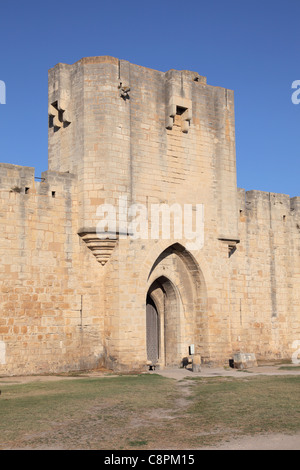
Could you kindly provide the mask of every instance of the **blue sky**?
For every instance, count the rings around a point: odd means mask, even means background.
[[[109,55],[158,70],[187,69],[206,76],[209,84],[234,89],[235,95],[238,186],[249,190],[254,189],[288,194],[292,197],[299,195],[300,145],[300,106],[292,103],[292,82],[300,79],[299,53],[300,37],[300,0],[204,0],[143,1],[61,0],[57,2],[45,2],[34,0],[11,0],[0,4],[0,79],[6,82],[6,105],[0,105],[0,162],[36,167],[36,177],[47,168],[47,70],[59,62],[73,63],[85,56]]]

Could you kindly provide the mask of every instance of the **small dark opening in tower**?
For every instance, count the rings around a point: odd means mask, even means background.
[[[187,109],[187,108],[179,106],[176,106],[176,114],[178,115],[182,115]]]
[[[60,122],[63,122],[63,112],[65,111],[61,110],[58,110],[58,117]]]
[[[29,187],[25,187],[25,194],[28,194],[30,189]]]
[[[52,198],[55,198],[56,196],[56,192],[54,191],[52,191]]]

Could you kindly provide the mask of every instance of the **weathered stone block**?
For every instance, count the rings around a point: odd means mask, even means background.
[[[234,363],[234,368],[239,369],[245,369],[257,366],[257,362],[256,357],[254,353],[237,353],[233,355]]]
[[[199,354],[195,354],[193,357],[192,364],[192,371],[195,372],[201,372],[201,356]]]

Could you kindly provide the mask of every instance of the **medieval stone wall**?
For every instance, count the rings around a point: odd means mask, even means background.
[[[1,189],[0,193],[1,203],[0,229],[1,233],[1,301],[0,334],[1,349],[0,368],[1,374],[20,374],[59,371],[95,366],[102,355],[103,318],[97,314],[103,301],[100,286],[103,274],[93,267],[98,264],[77,234],[77,179],[74,175],[45,171],[42,181],[34,181],[34,168],[29,168],[5,164],[0,164]]]
[[[232,257],[232,269],[230,278],[231,290],[231,305],[235,307],[236,314],[232,319],[232,336],[234,349],[238,350],[240,344],[247,347],[249,351],[255,352],[258,358],[279,358],[290,357],[295,349],[292,348],[293,342],[300,337],[300,324],[299,301],[300,288],[299,231],[299,198],[291,198],[286,195],[254,191],[246,192],[240,189],[239,196],[241,242],[236,253]]]
[[[148,362],[146,305],[149,298],[157,306],[158,362],[160,366],[179,366],[192,344],[204,363],[226,364],[235,352],[252,352],[260,359],[290,358],[293,352],[293,342],[300,339],[300,317],[298,308],[300,292],[300,260],[299,255],[300,199],[283,195],[238,189],[236,182],[234,100],[233,91],[207,84],[206,78],[195,72],[171,70],[165,73],[106,56],[83,59],[73,65],[59,64],[49,71],[49,168],[37,182],[32,168],[0,164],[1,229],[0,248],[1,263],[0,374],[35,373],[97,367],[103,364],[116,370],[145,369]],[[194,223],[198,206],[203,208],[203,244],[194,244],[184,229],[184,206],[189,204]],[[161,219],[154,236],[153,206],[163,208],[182,208],[181,219],[170,217],[170,227],[165,227]],[[130,220],[137,215],[144,216],[135,237]],[[174,230],[173,220],[177,228],[181,225],[182,235]],[[115,212],[105,213],[104,209],[115,208]]]

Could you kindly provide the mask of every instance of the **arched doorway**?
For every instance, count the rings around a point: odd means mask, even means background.
[[[154,364],[158,363],[170,366],[180,363],[180,309],[181,301],[172,282],[166,276],[159,276],[151,285],[148,291],[147,296],[146,318],[147,322],[147,359]],[[153,358],[157,360],[153,363]],[[158,348],[155,354],[155,348]]]
[[[153,364],[157,364],[160,356],[160,320],[158,311],[155,304],[150,295],[147,295],[146,308],[146,325],[147,347],[147,360]]]
[[[164,250],[154,263],[148,276],[147,305],[146,311],[147,319],[147,351],[148,361],[154,363],[152,358],[159,364],[163,366],[179,366],[184,358],[189,355],[189,346],[194,345],[195,353],[200,355],[204,358],[208,358],[208,328],[206,310],[207,295],[203,275],[192,255],[181,245],[177,243]],[[149,353],[154,349],[155,353]]]

